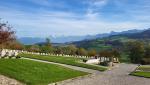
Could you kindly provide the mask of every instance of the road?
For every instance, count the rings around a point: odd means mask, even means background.
[[[104,73],[96,74],[91,75],[93,76],[87,77],[82,78],[69,81],[61,83],[62,84],[57,84],[60,85],[150,85],[150,79],[146,78],[139,77],[128,75],[131,71],[132,72],[137,66],[138,65],[130,64],[119,64],[119,66],[111,70],[103,72]]]

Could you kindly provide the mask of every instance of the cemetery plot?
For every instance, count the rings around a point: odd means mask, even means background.
[[[0,58],[15,58],[13,57],[17,58],[21,58],[17,55],[19,54],[19,50],[13,50],[3,49],[1,50],[0,48]]]
[[[139,76],[143,77],[150,78],[150,65],[146,65],[144,66],[140,66],[134,71],[136,72],[131,73],[132,75]]]
[[[95,65],[87,64],[82,62],[83,58],[70,57],[56,56],[43,56],[39,55],[27,54],[20,54],[21,57],[25,57],[30,58],[38,59],[46,61],[54,62],[59,63],[71,65],[81,67],[91,69],[102,71],[108,70],[107,69],[107,67]]]
[[[0,74],[13,78],[24,83],[28,85],[47,85],[47,84],[55,82],[64,80],[75,77],[82,76],[88,74],[88,73],[78,71],[67,68],[62,66],[51,64],[44,63],[32,61],[31,60],[17,59],[0,59]]]

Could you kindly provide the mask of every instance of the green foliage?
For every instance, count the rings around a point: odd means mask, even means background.
[[[54,48],[44,45],[40,47],[40,52],[45,53],[52,53],[53,49]]]
[[[89,50],[93,49],[97,51],[97,52],[105,50],[110,50],[114,48],[117,48],[122,49],[123,45],[123,43],[128,41],[130,39],[123,37],[111,37],[109,38],[108,36],[107,38],[97,39],[90,40],[80,41],[73,44],[77,45],[77,47],[82,47],[88,50]]]
[[[146,64],[150,64],[150,58],[142,58],[141,63],[141,64],[146,65]]]
[[[77,51],[77,55],[87,56],[87,51],[83,48],[79,48]]]
[[[96,56],[96,54],[97,54],[95,50],[91,50],[89,51],[88,52],[88,56]]]
[[[72,45],[67,45],[69,46],[60,47],[56,47],[55,53],[57,54],[61,54],[72,55],[76,55],[76,52],[78,48],[76,46]]]
[[[39,52],[40,50],[39,46],[37,45],[32,45],[29,49],[29,51],[34,52]]]
[[[119,58],[120,56],[120,52],[118,50],[114,49],[110,50],[108,50],[100,51],[99,54],[101,57],[114,57]]]
[[[49,38],[46,38],[46,44],[45,45],[50,48],[52,47],[51,42]]]
[[[109,61],[108,63],[108,61],[103,61],[105,62],[100,62],[100,65],[104,66],[108,66]]]
[[[119,61],[123,63],[130,63],[131,62],[128,54],[124,52],[123,51],[120,55]]]
[[[132,63],[141,63],[142,58],[144,57],[144,53],[145,51],[143,43],[142,43],[138,41],[133,41],[135,42],[128,42],[129,58],[130,58]]]
[[[64,80],[75,77],[80,76],[86,75],[87,73],[82,72],[74,70],[64,67],[57,65],[44,63],[32,61],[31,60],[15,59],[0,59],[0,74],[8,76],[12,78],[14,78],[28,85],[47,85],[47,84],[55,82]]]
[[[112,52],[111,52],[113,57],[121,58],[119,57],[121,57],[120,53],[117,49],[113,49]]]
[[[100,51],[99,54],[100,57],[110,57],[111,55],[110,51],[107,51],[103,50],[105,51]]]
[[[147,47],[146,45],[145,52],[144,58],[150,58],[150,45],[148,45]]]

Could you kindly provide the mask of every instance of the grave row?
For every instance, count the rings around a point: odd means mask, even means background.
[[[14,50],[4,49],[0,49],[0,58],[6,58],[4,57],[13,58],[11,57],[21,58],[18,56],[19,52],[22,52],[18,50]]]

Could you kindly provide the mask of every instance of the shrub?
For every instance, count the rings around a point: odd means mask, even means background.
[[[87,59],[83,59],[83,62],[87,62]]]
[[[110,65],[108,63],[110,62],[107,61],[103,61],[105,62],[100,62],[100,65],[106,66]]]
[[[142,65],[150,64],[150,58],[143,58],[141,62]]]
[[[22,58],[20,56],[16,56],[16,59]]]

